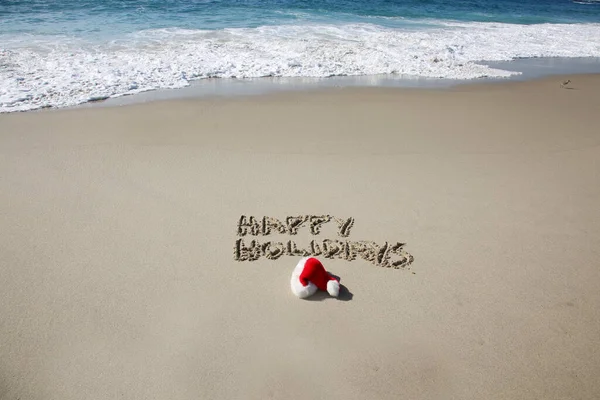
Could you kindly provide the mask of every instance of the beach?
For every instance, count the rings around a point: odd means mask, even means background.
[[[95,107],[0,114],[0,399],[333,399],[597,399],[600,395],[600,210],[600,74],[549,77],[535,81],[461,85],[447,89],[341,88],[247,96],[160,101],[116,107]],[[301,256],[284,254],[275,259],[235,260],[235,244],[238,239],[297,243],[299,249],[326,240],[401,243],[413,261],[398,268],[384,268],[364,258],[318,257],[345,287],[339,299],[320,293],[304,301],[290,291],[290,275]],[[332,220],[316,235],[305,222],[295,233],[239,234],[240,217],[278,218],[313,215],[355,220],[344,237]],[[565,89],[559,84],[567,78],[572,81]]]

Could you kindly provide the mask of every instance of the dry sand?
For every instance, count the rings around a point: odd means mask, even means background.
[[[561,76],[533,82],[464,86],[448,90],[345,89],[226,99],[174,101],[118,107],[0,114],[0,398],[14,400],[181,399],[598,399],[600,390],[600,76],[572,76],[572,89],[560,89]],[[364,260],[323,260],[327,269],[339,276],[349,291],[339,300],[318,295],[313,301],[294,298],[288,280],[299,256],[239,263],[232,258],[237,222],[241,215],[282,218],[302,214],[323,214],[356,219],[348,240],[404,242],[414,261],[409,269],[384,269]],[[314,237],[303,227],[296,236],[272,235],[259,240],[336,239],[335,226],[324,225],[322,234]]]

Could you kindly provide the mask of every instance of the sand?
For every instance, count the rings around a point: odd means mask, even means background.
[[[376,89],[336,89],[232,98],[171,101],[107,108],[103,107],[0,115],[0,399],[163,399],[598,399],[600,388],[600,75],[571,76],[570,89],[560,88],[561,76],[528,82],[462,86],[447,90]],[[346,288],[339,300],[318,294],[311,300],[296,299],[288,283],[299,256],[260,257],[257,261],[235,261],[234,244],[237,239],[296,243],[300,249],[325,240],[401,243],[414,260],[401,268],[383,268],[366,259],[320,258]],[[267,236],[237,235],[240,216],[278,219],[309,215],[354,220],[346,238],[329,222],[314,236],[307,224],[300,224],[295,235],[271,231]]]

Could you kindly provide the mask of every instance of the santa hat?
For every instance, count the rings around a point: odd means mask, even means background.
[[[291,288],[293,293],[300,298],[305,298],[311,296],[318,290],[327,291],[331,296],[338,297],[340,285],[338,280],[327,272],[320,261],[313,257],[305,257],[300,260],[292,273],[291,282]]]

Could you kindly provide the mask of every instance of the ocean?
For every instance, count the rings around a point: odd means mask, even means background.
[[[297,1],[276,0],[0,0],[0,112],[22,111],[48,107],[68,107],[96,100],[161,89],[183,88],[198,80],[220,78],[224,80],[269,77],[309,78],[395,76],[453,80],[471,80],[485,78],[508,78],[520,72],[492,65],[504,61],[544,57],[577,58],[600,57],[600,0],[431,0],[372,0],[368,1],[328,0]]]

